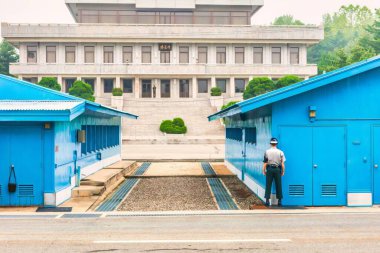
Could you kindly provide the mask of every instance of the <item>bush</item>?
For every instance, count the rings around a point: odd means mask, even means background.
[[[165,133],[172,134],[183,134],[187,132],[187,128],[184,123],[184,121],[180,118],[175,118],[172,120],[163,120],[160,126],[160,131]]]
[[[211,89],[211,96],[221,96],[222,92],[220,88],[218,87],[214,87],[212,88]]]
[[[69,89],[69,93],[70,95],[85,99],[91,101],[95,101],[95,97],[93,96],[93,92],[94,93],[92,88],[91,85],[88,84],[80,80],[78,80],[74,82],[73,86]]]
[[[37,84],[44,87],[58,91],[61,91],[61,85],[58,83],[56,78],[52,77],[43,77]]]
[[[275,89],[276,88],[274,83],[270,78],[266,77],[258,77],[251,80],[250,80],[245,90],[244,91],[243,96],[244,100],[269,92]]]
[[[222,106],[221,110],[228,109],[226,108],[230,107],[235,104],[239,102],[240,101],[231,101],[227,104]]]
[[[276,86],[277,89],[280,88],[288,86],[292,84],[297,83],[303,80],[297,76],[293,75],[288,75],[281,78],[277,81],[275,86]]]
[[[123,96],[123,90],[120,88],[113,88],[112,93],[113,96]]]

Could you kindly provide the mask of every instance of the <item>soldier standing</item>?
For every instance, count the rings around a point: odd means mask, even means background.
[[[269,201],[271,193],[271,189],[273,180],[275,181],[276,191],[276,196],[278,200],[278,206],[282,206],[281,200],[283,196],[282,195],[281,177],[285,174],[285,166],[284,164],[286,160],[284,152],[277,148],[278,140],[275,138],[271,138],[270,142],[271,148],[267,150],[264,155],[263,174],[266,175],[266,182],[265,197],[266,201],[265,205],[269,207]]]

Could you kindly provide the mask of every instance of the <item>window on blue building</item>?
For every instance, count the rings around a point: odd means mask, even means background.
[[[82,125],[81,129],[86,131],[86,142],[81,144],[81,153],[86,154],[117,146],[120,144],[119,134],[120,130],[120,126],[97,125]]]

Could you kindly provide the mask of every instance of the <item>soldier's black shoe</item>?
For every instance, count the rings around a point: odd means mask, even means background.
[[[269,200],[270,199],[266,199],[265,206],[269,206],[270,205]]]
[[[279,199],[278,202],[278,206],[280,206],[281,208],[282,204],[281,199]]]

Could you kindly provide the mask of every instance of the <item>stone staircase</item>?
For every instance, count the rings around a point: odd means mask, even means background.
[[[141,98],[137,99],[129,99],[125,100],[123,110],[140,116],[138,120],[123,119],[123,143],[126,144],[224,144],[224,128],[219,121],[208,122],[207,116],[216,112],[216,108],[212,107],[208,99],[144,99]],[[188,131],[185,135],[164,135],[159,129],[161,122],[166,119],[172,119],[176,117],[180,117],[185,121]]]

